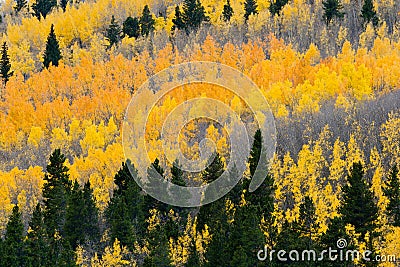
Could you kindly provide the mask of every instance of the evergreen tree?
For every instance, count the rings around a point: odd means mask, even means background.
[[[288,2],[288,0],[274,0],[276,1],[271,1],[270,4],[269,9],[272,16],[277,15],[279,16],[282,9]]]
[[[337,241],[341,239],[345,239],[347,243],[346,249],[351,250],[357,249],[351,242],[351,238],[346,232],[345,228],[345,224],[340,216],[336,216],[331,220],[328,228],[326,232],[322,235],[320,239],[322,248],[326,250],[333,249],[337,249]],[[321,263],[325,266],[340,267],[353,266],[351,259],[348,261],[344,260],[339,262],[331,260],[325,257]]]
[[[394,226],[400,227],[400,190],[399,171],[397,167],[397,165],[394,165],[391,170],[388,179],[385,183],[385,187],[386,186],[383,190],[384,194],[388,198],[389,202],[386,208],[387,214],[389,218],[390,223]]]
[[[27,7],[27,1],[25,0],[15,0],[16,4],[14,7],[14,11],[15,9],[16,13],[19,13],[22,9],[26,9]]]
[[[121,32],[122,32],[120,27],[115,19],[115,18],[116,17],[112,16],[110,24],[107,30],[106,31],[106,38],[109,43],[109,44],[107,47],[107,49],[109,49],[114,45],[118,44],[120,42],[121,38]]]
[[[378,209],[374,201],[374,197],[367,184],[364,179],[364,171],[361,163],[354,163],[352,167],[350,175],[348,175],[347,180],[348,183],[343,187],[343,201],[339,209],[341,214],[342,214],[344,223],[353,225],[356,232],[361,234],[360,240],[363,240],[366,234],[369,233],[371,237],[374,235],[374,231],[376,227],[376,222],[378,215]]]
[[[47,68],[50,66],[50,62],[53,66],[58,66],[59,60],[62,58],[61,53],[56,35],[54,31],[54,26],[52,23],[49,35],[47,38],[46,47],[44,55],[44,59],[43,63],[45,68]]]
[[[3,253],[4,258],[3,260],[4,266],[17,267],[25,265],[24,258],[25,260],[24,249],[24,227],[22,221],[21,214],[17,205],[13,207],[12,213],[10,217],[6,227],[5,240],[3,246]]]
[[[37,20],[40,20],[42,16],[45,19],[47,15],[52,9],[54,7],[57,5],[57,1],[55,0],[36,0],[36,2],[32,4],[33,15],[39,19]]]
[[[175,31],[175,29],[180,30],[185,29],[185,22],[183,21],[183,17],[181,11],[180,12],[180,7],[177,5],[175,8],[175,17],[172,19],[173,25],[171,29],[173,31]]]
[[[111,241],[117,239],[122,243],[120,244],[128,247],[128,248],[132,249],[135,241],[141,242],[146,233],[146,224],[145,220],[147,211],[144,206],[144,197],[140,188],[137,184],[133,175],[137,176],[137,173],[130,161],[128,159],[127,162],[122,164],[122,167],[114,177],[114,182],[117,186],[112,197],[105,213],[110,230]],[[131,174],[130,169],[133,173]]]
[[[319,226],[317,222],[316,209],[312,200],[309,196],[306,196],[303,203],[300,206],[300,216],[299,220],[300,230],[303,236],[309,237],[308,238],[309,244],[308,249],[309,249],[313,248],[312,243],[314,236],[318,234],[318,230]]]
[[[269,217],[271,212],[273,211],[273,198],[274,182],[272,176],[268,173],[266,177],[258,177],[255,179],[264,178],[262,184],[253,192],[248,192],[250,180],[245,178],[243,187],[248,190],[246,192],[245,198],[253,204],[257,209],[257,214],[260,216],[265,216]],[[262,135],[260,130],[258,129],[255,133],[252,147],[250,152],[250,156],[248,161],[251,178],[254,179],[257,174],[256,171],[257,167],[264,170],[268,169],[267,162],[266,158],[261,158],[262,151],[264,148],[262,147],[263,139]]]
[[[60,0],[60,5],[63,11],[65,12],[66,11],[66,7],[67,7],[69,1],[67,0]]]
[[[8,53],[8,48],[6,42],[4,42],[2,47],[0,63],[0,75],[3,80],[4,84],[6,84],[11,76],[13,75],[13,71],[9,71],[11,70],[11,66],[10,59]]]
[[[171,173],[172,177],[171,179],[171,183],[182,187],[186,187],[186,183],[183,176],[183,172],[180,168],[179,161],[176,160],[171,168]],[[184,192],[184,193],[180,195],[180,197],[181,201],[187,204],[190,203],[191,196],[190,193]],[[174,207],[173,208],[174,211],[180,213],[185,210],[187,211],[190,210],[186,208]],[[172,192],[171,193],[179,194],[179,191],[175,192],[170,191]],[[180,214],[185,217],[186,217],[187,213],[184,214]]]
[[[141,35],[143,36],[147,36],[155,30],[155,21],[151,13],[148,5],[146,5],[143,10],[142,15],[140,18],[141,31]]]
[[[84,234],[82,221],[83,219],[82,209],[83,203],[83,199],[82,192],[79,187],[79,184],[75,181],[72,188],[71,192],[68,198],[66,212],[66,217],[64,229],[64,238],[68,240],[73,249],[76,249],[77,245],[83,243]]]
[[[198,230],[203,229],[206,223],[212,230],[214,225],[222,217],[220,216],[225,210],[225,198],[221,198],[213,202],[202,206],[201,205],[197,218],[198,219],[197,228]],[[217,179],[221,176],[224,171],[224,165],[218,153],[214,153],[209,160],[210,164],[206,167],[202,174],[203,181],[209,184]],[[218,194],[215,190],[209,187],[204,191],[204,197],[207,198],[210,196]]]
[[[244,6],[245,12],[244,17],[246,21],[248,20],[249,16],[253,14],[253,15],[258,14],[257,8],[257,4],[256,0],[246,0],[244,4]]]
[[[223,14],[222,12],[223,19],[225,22],[229,22],[234,13],[232,6],[231,8],[230,0],[227,0],[227,3],[224,5],[223,10]]]
[[[100,233],[98,223],[98,211],[90,187],[90,183],[87,182],[82,190],[77,182],[75,182],[72,189],[67,203],[66,218],[64,233],[65,238],[69,243],[74,251],[78,245],[82,245],[86,242],[94,244],[99,240]]]
[[[345,17],[344,16],[344,14],[341,10],[343,9],[342,3],[341,5],[340,0],[325,0],[321,3],[323,4],[324,16],[327,27],[328,26],[334,17],[341,18]]]
[[[361,14],[362,19],[363,17],[364,23],[367,23],[372,22],[374,26],[377,26],[379,22],[379,20],[376,12],[374,7],[373,0],[364,0],[364,3],[362,7]]]
[[[50,237],[54,236],[56,232],[62,233],[65,221],[65,212],[67,205],[67,200],[71,185],[68,172],[70,170],[65,165],[66,157],[61,153],[60,149],[56,149],[50,156],[50,162],[46,168],[47,172],[44,178],[45,183],[43,187],[44,209],[44,215],[46,228],[47,232]]]
[[[132,18],[130,15],[123,23],[123,27],[122,31],[124,35],[126,35],[130,38],[138,38],[140,35],[140,26],[138,18]]]
[[[27,236],[26,246],[27,266],[34,267],[49,266],[49,242],[46,233],[45,224],[42,210],[41,209],[40,204],[37,204],[31,219],[29,223],[29,228]]]
[[[210,17],[206,16],[205,10],[200,1],[201,0],[184,0],[183,7],[183,21],[185,25],[185,29],[187,34],[191,31],[196,31],[200,27],[203,22],[208,21]]]
[[[70,245],[68,241],[64,239],[56,232],[55,235],[49,238],[49,248],[50,246],[49,255],[50,261],[49,266],[54,266],[71,267],[76,266],[75,259],[75,254]]]
[[[151,259],[150,264],[154,264],[154,266],[162,266],[166,267],[171,266],[169,256],[169,240],[166,231],[166,229],[162,223],[161,223],[153,229],[149,230],[146,236],[147,243],[149,244],[150,253],[148,257]]]
[[[133,178],[130,173],[128,166],[131,163],[128,160],[127,163],[123,163],[121,169],[117,173],[114,178],[114,182],[117,186],[111,199],[106,211],[106,217],[110,228],[110,232],[111,240],[118,239],[121,243],[121,245],[126,246],[132,248],[134,242],[136,238],[132,220],[128,204],[126,195],[129,187],[130,181]],[[134,206],[135,202],[130,205]]]
[[[96,205],[96,202],[93,194],[93,190],[91,187],[90,181],[88,181],[84,184],[83,193],[83,228],[85,236],[86,241],[96,244],[100,239],[100,231],[98,221],[99,223],[99,211]]]

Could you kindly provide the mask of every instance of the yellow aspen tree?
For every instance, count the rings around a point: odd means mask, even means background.
[[[355,135],[356,134],[351,134],[350,137],[347,147],[346,160],[347,158],[346,165],[347,172],[350,173],[350,171],[354,162],[360,162],[363,164],[365,164],[364,158],[364,154],[363,153],[359,147],[356,140]]]
[[[112,246],[113,247],[106,247],[101,259],[100,261],[97,257],[96,257],[92,259],[91,264],[91,266],[96,267],[115,267],[132,266],[136,266],[136,262],[131,262],[127,260],[126,259],[129,253],[126,247],[122,246],[118,240],[116,238]]]

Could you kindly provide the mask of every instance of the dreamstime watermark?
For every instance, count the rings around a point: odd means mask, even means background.
[[[271,249],[269,252],[266,246],[264,249],[258,251],[257,256],[258,260],[263,261],[272,261],[277,260],[283,262],[300,262],[309,261],[313,262],[324,261],[352,262],[356,260],[359,260],[375,262],[396,262],[396,255],[375,255],[372,251],[368,250],[361,252],[357,250],[353,249],[346,249],[348,245],[346,240],[342,238],[338,240],[335,248],[330,247],[327,249],[320,251],[312,250],[292,250],[288,251],[284,250],[277,250]]]
[[[138,173],[130,166],[130,170],[139,186],[147,193],[158,200],[171,205],[185,207],[195,207],[210,203],[220,198],[229,192],[239,181],[246,169],[246,163],[249,157],[255,128],[260,129],[263,137],[261,156],[249,187],[250,193],[260,186],[267,175],[267,162],[273,157],[276,147],[276,131],[274,118],[267,101],[259,88],[249,78],[239,71],[226,65],[213,62],[190,62],[173,66],[158,73],[145,82],[135,93],[126,110],[122,130],[122,140],[125,159],[131,160]],[[177,158],[181,170],[190,173],[198,173],[203,170],[211,163],[209,158],[216,150],[216,144],[209,146],[210,140],[200,140],[199,145],[199,159],[187,159],[181,151],[179,144],[179,133],[188,123],[200,118],[204,118],[218,123],[229,135],[229,158],[226,169],[218,179],[206,185],[186,187],[176,185],[165,179],[159,174],[151,164],[148,148],[149,142],[146,138],[146,132],[149,122],[150,115],[164,98],[180,86],[206,84],[229,91],[244,103],[252,117],[251,123],[254,127],[249,127],[250,122],[242,120],[240,115],[228,105],[220,100],[204,96],[188,99],[174,108],[163,122],[163,126],[156,130],[160,133],[158,141],[159,148],[163,153],[162,157],[172,165]],[[191,93],[181,89],[181,94],[187,92],[188,98]],[[231,173],[237,173],[234,178]]]

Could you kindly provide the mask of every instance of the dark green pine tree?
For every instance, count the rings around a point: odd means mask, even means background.
[[[67,201],[66,216],[64,228],[64,237],[69,243],[73,249],[76,249],[77,245],[83,243],[84,239],[83,222],[82,224],[83,216],[82,210],[83,204],[83,195],[81,190],[80,190],[78,182],[75,181]]]
[[[368,232],[372,238],[375,235],[376,223],[378,216],[378,208],[374,201],[374,197],[367,184],[364,178],[364,171],[361,163],[353,163],[350,175],[347,176],[347,184],[343,186],[343,200],[339,210],[342,215],[344,223],[353,225],[356,232],[361,234],[360,239],[362,241]]]
[[[389,202],[386,208],[388,217],[389,217],[389,222],[394,226],[400,227],[400,190],[399,171],[397,167],[397,165],[394,165],[391,170],[388,178],[384,185],[387,186],[383,189],[384,195],[388,198]]]
[[[110,235],[112,240],[118,239],[122,245],[127,246],[132,249],[135,241],[141,242],[145,235],[146,231],[146,225],[145,218],[146,211],[144,207],[144,198],[140,188],[137,184],[133,175],[137,176],[137,173],[130,161],[128,159],[127,162],[122,164],[122,167],[114,177],[114,182],[117,186],[113,196],[111,199],[106,211],[106,217],[110,230]],[[131,169],[133,173],[130,172]]]
[[[58,66],[59,60],[62,58],[61,53],[56,35],[54,31],[54,26],[52,23],[49,35],[47,38],[46,47],[44,55],[44,59],[43,63],[45,68],[48,68],[51,64],[54,66]]]
[[[270,2],[269,10],[272,15],[272,16],[277,15],[279,16],[282,9],[288,2],[288,0],[275,0]]]
[[[276,242],[273,249],[277,251],[282,250],[288,251],[295,250],[302,250],[304,241],[298,228],[299,228],[297,221],[290,223],[286,221],[283,222],[281,230],[277,237]],[[273,266],[291,266],[289,265],[298,266],[303,266],[304,262],[294,262],[289,259],[284,263],[280,261],[275,257],[273,257]]]
[[[22,10],[27,8],[27,1],[25,0],[15,0],[16,4],[14,7],[14,10],[17,12],[15,13],[19,13]]]
[[[246,193],[245,197],[247,201],[250,201],[253,205],[257,207],[257,214],[260,216],[264,216],[269,217],[271,212],[273,211],[273,199],[274,181],[271,175],[268,173],[266,177],[257,177],[257,179],[263,178],[262,184],[253,192],[248,191],[250,180],[246,178],[243,182],[243,188],[246,189]],[[264,170],[268,170],[267,162],[267,158],[261,158],[262,150],[264,149],[262,145],[263,141],[263,138],[260,130],[258,129],[255,133],[252,147],[250,152],[250,156],[248,161],[251,178],[253,179],[261,173],[256,172],[257,168]]]
[[[155,30],[155,21],[151,12],[148,5],[146,5],[143,10],[142,15],[140,18],[141,31],[141,35],[143,36],[147,36]]]
[[[57,5],[57,1],[55,0],[37,0],[36,2],[32,4],[33,16],[37,17],[39,21],[40,20],[42,16],[45,19],[48,14],[52,9],[54,7]]]
[[[150,252],[148,256],[151,260],[152,264],[155,266],[160,266],[167,267],[171,266],[171,262],[169,258],[169,240],[168,235],[170,234],[166,232],[167,228],[166,230],[165,226],[161,223],[153,229],[147,232],[146,237],[149,246]]]
[[[181,30],[185,29],[185,22],[183,21],[183,17],[181,11],[180,12],[180,7],[177,5],[175,8],[175,17],[172,19],[173,25],[171,29],[173,31],[177,30]]]
[[[108,44],[107,49],[110,49],[113,45],[117,45],[120,42],[121,38],[121,29],[118,23],[115,19],[114,14],[111,19],[110,25],[108,27],[106,31],[106,36],[105,34],[106,39],[109,43],[109,46]]]
[[[74,184],[67,202],[66,219],[64,230],[64,235],[74,251],[78,245],[84,245],[85,243],[94,244],[98,242],[100,238],[100,232],[98,222],[98,210],[95,203],[89,181],[86,183],[82,190],[79,185],[76,181]]]
[[[317,222],[316,209],[312,200],[309,196],[306,196],[303,203],[300,206],[300,216],[299,220],[300,230],[303,236],[309,237],[308,238],[308,243],[309,241],[307,248],[310,249],[314,248],[313,243],[312,245],[314,237],[318,234],[318,230],[319,226]]]
[[[47,237],[46,230],[44,226],[45,224],[42,210],[41,209],[40,204],[37,204],[31,219],[29,223],[29,230],[27,235],[26,246],[27,266],[32,267],[49,266],[49,241]]]
[[[4,266],[14,267],[25,266],[24,243],[24,226],[23,226],[21,214],[17,205],[13,207],[12,213],[7,224],[6,229],[5,238],[3,246],[3,253],[4,258],[3,260]]]
[[[341,5],[340,0],[325,0],[322,2],[323,6],[324,14],[323,16],[325,20],[327,26],[329,26],[329,25],[333,19],[334,18],[336,17],[340,19],[344,17],[344,13],[341,11],[343,8],[342,3]]]
[[[68,4],[69,0],[60,0],[60,6],[65,13],[66,9],[66,8]]]
[[[67,239],[62,238],[64,235],[64,227],[66,219],[66,211],[68,198],[71,191],[71,183],[69,179],[68,169],[65,165],[66,157],[61,153],[60,149],[56,149],[50,156],[50,162],[46,168],[47,172],[44,177],[45,183],[43,187],[44,215],[44,220],[50,248],[49,253],[50,265],[55,266],[75,266],[74,261],[74,252]]]
[[[258,14],[257,8],[257,4],[256,0],[246,0],[244,4],[244,6],[245,12],[244,17],[246,21],[248,20],[249,16],[253,14],[253,15]]]
[[[260,228],[260,224],[262,216],[257,213],[257,207],[250,203],[248,203],[241,207],[236,207],[236,210],[234,220],[231,226],[229,240],[227,243],[228,249],[226,254],[234,253],[229,266],[261,266],[261,262],[255,256],[259,250],[263,248],[266,240],[264,235]]]
[[[231,8],[230,0],[227,0],[227,3],[224,5],[223,10],[222,16],[224,21],[227,22],[229,22],[234,13],[232,6]]]
[[[178,160],[175,160],[172,167],[171,168],[171,175],[172,175],[171,179],[171,183],[182,187],[186,187],[186,180],[185,182],[183,171],[182,171]],[[170,192],[179,195],[180,200],[186,204],[190,204],[191,194],[185,191],[183,193],[179,191],[173,191],[170,188]],[[176,212],[177,212],[186,218],[187,212],[190,210],[186,208],[176,207],[172,207],[172,209]]]
[[[130,15],[123,23],[123,27],[122,30],[123,34],[129,37],[130,38],[138,38],[140,35],[140,28],[139,19],[135,17],[136,18],[132,18]]]
[[[363,17],[364,23],[367,23],[372,22],[374,26],[377,26],[379,22],[379,21],[373,2],[373,0],[364,0],[364,3],[362,7],[361,14],[362,19]]]
[[[90,181],[88,181],[84,184],[83,191],[83,228],[85,237],[85,241],[94,244],[98,243],[100,240],[99,217],[99,211],[96,205],[96,202],[93,194],[93,190],[91,187]]]
[[[60,149],[56,149],[50,156],[50,162],[46,168],[47,172],[44,178],[45,183],[43,187],[44,215],[46,228],[47,232],[50,237],[54,236],[56,231],[62,233],[65,221],[65,211],[66,211],[68,195],[71,188],[71,183],[69,180],[68,167],[65,166],[66,157],[61,153]]]
[[[347,246],[343,249],[352,250],[357,249],[351,242],[351,238],[346,232],[345,228],[345,224],[342,219],[342,218],[337,216],[331,220],[327,230],[320,238],[320,242],[322,249],[329,250],[329,248],[333,249],[337,249],[337,241],[341,239],[346,240]],[[341,267],[354,266],[352,261],[348,261],[344,260],[339,262],[333,261],[326,257],[321,263],[322,266]]]
[[[56,235],[48,239],[51,241],[49,242],[50,246],[50,255],[49,253],[50,262],[48,266],[53,266],[72,267],[76,266],[75,259],[75,255],[74,251],[67,240],[58,235]]]
[[[212,230],[214,228],[214,224],[218,222],[221,218],[221,214],[225,212],[225,198],[221,198],[213,202],[202,206],[201,206],[198,213],[197,218],[197,229],[199,230],[203,229],[206,223]],[[210,164],[205,169],[202,173],[202,177],[203,181],[209,184],[217,179],[221,176],[224,171],[224,165],[219,154],[215,152],[209,159]],[[208,187],[204,193],[204,198],[208,198],[218,193],[216,188],[212,188]]]
[[[168,212],[169,205],[161,202],[152,196],[158,196],[162,194],[164,189],[168,186],[164,176],[164,169],[160,166],[160,162],[157,157],[152,164],[152,168],[148,168],[147,175],[147,181],[145,185],[145,190],[147,194],[145,196],[145,210],[148,211],[152,209],[156,209],[163,213]],[[161,185],[160,182],[160,177],[161,179]]]
[[[187,34],[191,31],[196,31],[200,27],[203,22],[208,21],[210,17],[206,16],[205,10],[200,1],[201,0],[184,0],[183,7],[183,14],[182,12],[183,21],[185,25],[185,29]]]
[[[8,53],[8,48],[6,42],[4,42],[2,46],[0,64],[0,75],[5,85],[8,82],[9,78],[13,75],[13,71],[11,71],[11,66],[10,59]]]

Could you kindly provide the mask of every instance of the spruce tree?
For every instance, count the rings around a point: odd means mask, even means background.
[[[345,17],[344,16],[344,14],[341,10],[343,9],[342,3],[341,5],[340,0],[325,0],[321,3],[323,4],[324,15],[323,15],[327,26],[329,25],[334,17],[341,18]]]
[[[22,9],[26,9],[27,7],[27,1],[25,0],[15,0],[16,4],[14,7],[14,11],[15,9],[16,13],[19,13]]]
[[[364,3],[362,7],[361,14],[362,19],[363,17],[364,23],[367,23],[372,22],[374,26],[377,26],[379,22],[379,20],[376,12],[374,7],[373,0],[364,0]]]
[[[399,171],[396,164],[391,169],[389,176],[386,182],[385,183],[385,187],[383,191],[386,197],[388,198],[389,202],[386,208],[387,214],[389,218],[389,222],[394,226],[400,227],[400,190]]]
[[[124,35],[126,35],[130,38],[138,38],[140,35],[140,26],[138,18],[132,18],[130,15],[123,23],[123,27],[122,31]]]
[[[343,186],[343,201],[339,209],[345,224],[350,224],[354,226],[356,232],[361,234],[361,241],[368,232],[372,237],[376,228],[376,221],[378,217],[378,209],[374,201],[374,197],[367,184],[364,178],[364,171],[361,163],[354,163],[352,167],[350,175],[347,176],[347,184]]]
[[[173,25],[171,29],[173,31],[175,31],[175,29],[180,30],[186,29],[185,28],[185,22],[183,21],[183,17],[181,11],[180,12],[180,7],[177,5],[175,8],[175,17],[172,19]]]
[[[85,237],[85,241],[96,244],[100,240],[99,217],[99,210],[96,205],[95,199],[93,194],[93,190],[91,187],[90,181],[88,181],[84,184],[83,191],[83,229]]]
[[[109,43],[109,46],[108,44],[107,49],[109,49],[114,45],[118,44],[120,42],[121,38],[121,29],[119,25],[115,19],[114,14],[111,19],[110,25],[106,31],[106,39]]]
[[[225,198],[221,198],[213,202],[200,207],[199,212],[197,216],[197,230],[203,229],[206,223],[212,230],[221,218],[221,214],[225,211]],[[213,153],[209,160],[210,164],[205,169],[202,173],[202,178],[208,185],[220,177],[224,171],[224,165],[219,154],[217,153]],[[208,187],[204,193],[204,197],[207,198],[217,194],[216,188],[212,188]]]
[[[61,53],[56,35],[54,31],[54,26],[52,23],[49,35],[47,38],[46,47],[44,55],[44,59],[43,63],[45,68],[47,68],[50,66],[50,62],[53,66],[58,66],[59,60],[62,58]]]
[[[67,7],[69,1],[67,0],[60,0],[60,5],[63,11],[65,12],[66,11],[66,7]]]
[[[271,1],[270,4],[269,9],[270,13],[274,16],[274,15],[278,15],[279,16],[282,9],[288,2],[288,0],[274,0],[276,1]]]
[[[234,13],[232,6],[231,8],[230,0],[227,0],[227,3],[224,5],[223,10],[222,16],[224,21],[227,22],[229,22]]]
[[[257,8],[257,4],[256,0],[246,0],[244,4],[244,6],[245,12],[244,17],[246,21],[248,20],[249,16],[253,14],[253,15],[258,14]]]
[[[40,20],[42,16],[45,19],[48,14],[52,9],[54,7],[57,5],[57,1],[55,0],[36,0],[36,2],[32,4],[33,15],[39,19],[37,20]]]
[[[24,244],[24,226],[23,226],[21,214],[17,205],[13,207],[12,213],[10,217],[6,227],[5,240],[3,246],[4,260],[3,258],[4,266],[17,267],[25,265]]]
[[[65,238],[69,243],[74,251],[78,245],[83,245],[87,242],[93,244],[97,243],[100,238],[100,233],[98,223],[98,211],[92,193],[89,182],[85,183],[84,189],[80,189],[79,183],[75,182],[72,189],[67,203],[66,218],[64,233]]]
[[[26,245],[27,266],[34,267],[49,266],[49,242],[47,237],[46,232],[44,219],[40,204],[37,204],[31,219],[29,223],[29,228],[27,236]]]
[[[4,42],[2,46],[1,56],[0,63],[0,75],[3,80],[4,84],[6,84],[11,76],[13,75],[13,71],[9,71],[11,70],[11,66],[10,59],[8,53],[8,48],[6,42]]]
[[[60,149],[56,149],[50,156],[50,162],[46,168],[47,172],[44,178],[45,183],[43,187],[44,215],[46,228],[47,232],[50,237],[54,236],[56,232],[62,233],[65,221],[65,211],[66,211],[68,195],[70,191],[71,184],[69,180],[68,167],[65,166],[66,157],[61,153]]]
[[[245,178],[243,185],[244,189],[246,189],[246,200],[250,201],[253,205],[257,207],[257,212],[259,216],[264,216],[269,217],[271,212],[273,211],[273,197],[274,183],[273,179],[271,175],[267,173],[266,177],[257,177],[256,179],[262,178],[264,180],[259,187],[253,192],[249,193],[249,186],[250,180]],[[248,160],[251,179],[255,178],[257,168],[264,170],[268,170],[267,162],[266,158],[261,158],[262,151],[264,148],[262,147],[263,139],[262,135],[260,130],[258,129],[255,133],[253,142],[250,154],[249,160]]]
[[[142,15],[140,18],[141,31],[141,35],[143,36],[147,36],[155,30],[155,21],[151,13],[148,5],[146,5],[143,10]]]
[[[345,228],[345,224],[340,216],[336,216],[331,220],[329,225],[327,231],[321,236],[320,241],[322,249],[329,250],[329,248],[333,249],[337,249],[337,241],[341,239],[346,240],[347,244],[345,249],[352,250],[357,249],[351,241],[352,239],[347,233]],[[340,262],[336,262],[331,260],[327,258],[320,263],[324,266],[340,267],[345,266],[354,266],[352,260],[346,261],[346,259]]]
[[[143,193],[137,184],[133,175],[137,175],[137,173],[129,160],[127,162],[122,164],[122,168],[117,173],[114,178],[114,182],[117,186],[107,208],[105,213],[108,224],[110,228],[110,232],[111,240],[115,240],[116,237],[121,243],[121,245],[127,246],[132,249],[135,241],[141,242],[146,233],[146,226],[145,217],[146,211],[144,205],[144,198]],[[133,172],[131,175],[130,168]]]
[[[201,0],[185,0],[183,4],[183,21],[185,25],[185,29],[187,34],[191,31],[197,31],[203,22],[208,21],[210,17],[206,16],[205,10],[200,1]]]

